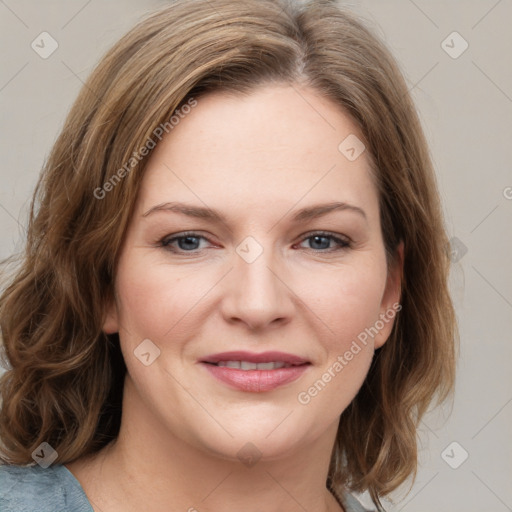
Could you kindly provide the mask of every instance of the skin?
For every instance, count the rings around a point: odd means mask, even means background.
[[[390,320],[317,395],[306,406],[298,402],[298,394],[308,390],[350,347],[356,337],[399,301],[401,263],[388,269],[380,225],[377,191],[370,174],[367,152],[350,162],[337,148],[350,133],[361,137],[356,124],[335,105],[307,86],[263,85],[247,96],[215,92],[199,99],[197,106],[166,136],[151,155],[124,243],[116,276],[116,299],[106,316],[104,331],[119,334],[128,372],[125,384],[122,424],[118,440],[93,456],[67,465],[81,483],[96,511],[226,511],[342,511],[325,486],[328,467],[340,414],[354,398],[366,375],[375,349],[384,344],[394,323]],[[263,351],[276,350],[298,355],[312,363],[299,379],[267,393],[252,393],[236,390],[215,379],[197,361],[211,354],[231,350]],[[154,206],[175,200],[220,211],[226,220],[220,224],[166,210],[142,215]],[[295,224],[291,217],[302,208],[336,201],[346,202],[365,211],[339,210]],[[149,339],[162,351],[152,364],[146,367],[133,353],[143,339]],[[235,251],[248,235],[254,238],[264,251],[250,264]],[[249,442],[262,456],[252,468],[242,464],[236,453]],[[160,240],[191,230],[203,238],[164,246]],[[341,247],[332,239],[308,239],[319,230],[350,241],[350,247]]]

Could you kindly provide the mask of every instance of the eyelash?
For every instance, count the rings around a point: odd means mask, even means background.
[[[328,253],[342,251],[352,247],[352,243],[350,239],[346,238],[342,238],[330,232],[319,231],[317,232],[312,232],[303,237],[299,243],[316,237],[328,238],[338,244],[338,248],[331,248],[323,250],[319,249],[305,248],[316,253]],[[192,238],[207,240],[207,238],[194,232],[185,232],[177,236],[165,237],[159,241],[159,245],[166,250],[176,254],[188,254],[192,255],[197,254],[202,250],[198,249],[191,251],[187,251],[180,249],[172,248],[170,244],[181,239]]]

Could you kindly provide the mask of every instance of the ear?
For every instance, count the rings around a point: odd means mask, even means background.
[[[374,339],[374,348],[377,349],[384,345],[390,334],[397,314],[402,308],[400,303],[401,295],[401,288],[403,272],[404,256],[404,244],[402,240],[397,247],[393,261],[388,267],[388,272],[385,289],[382,298],[379,318],[376,323],[376,326],[379,327],[378,332]]]
[[[113,334],[119,332],[119,327],[117,305],[115,299],[112,297],[109,301],[106,309],[103,324],[103,331],[107,334]]]

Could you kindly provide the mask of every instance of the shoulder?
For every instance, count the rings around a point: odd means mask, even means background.
[[[376,509],[369,509],[365,508],[357,498],[353,495],[347,492],[342,496],[341,502],[346,512],[372,512]]]
[[[44,469],[39,466],[26,466],[0,465],[0,511],[5,512],[89,512],[93,511],[79,483],[63,465],[57,465]]]

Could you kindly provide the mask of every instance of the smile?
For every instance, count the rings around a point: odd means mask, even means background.
[[[251,370],[272,370],[294,366],[294,365],[280,361],[257,363],[249,361],[220,361],[217,363],[209,363],[212,364],[216,364],[216,366],[244,370],[244,371]]]
[[[227,352],[211,355],[197,362],[216,380],[221,382],[231,388],[241,391],[255,393],[269,392],[294,381],[298,379],[312,366],[309,361],[296,355],[279,352],[252,353],[244,351]]]

